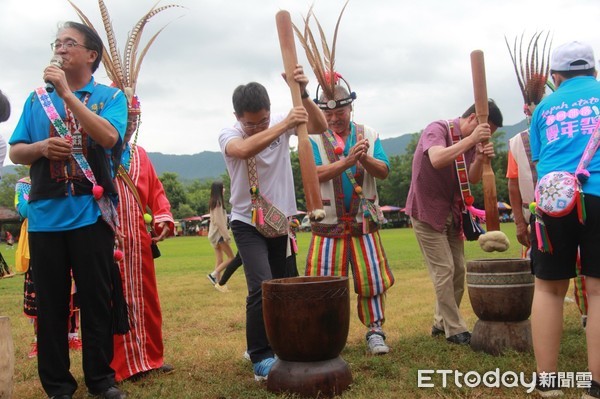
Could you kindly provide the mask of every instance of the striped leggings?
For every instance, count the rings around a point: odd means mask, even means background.
[[[308,252],[305,276],[348,276],[348,266],[351,266],[355,292],[358,294],[357,309],[359,318],[364,325],[371,328],[379,329],[385,321],[385,294],[388,288],[394,284],[394,277],[387,261],[379,233],[375,233],[354,237],[349,235],[339,238],[329,238],[313,234]]]

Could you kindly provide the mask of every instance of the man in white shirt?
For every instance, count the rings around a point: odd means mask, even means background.
[[[255,159],[258,185],[255,190],[266,198],[287,217],[297,214],[294,185],[289,152],[289,138],[295,133],[298,125],[306,122],[309,133],[321,133],[327,129],[327,123],[323,114],[306,92],[307,78],[304,74],[302,67],[298,65],[294,72],[295,81],[299,83],[302,96],[302,106],[293,107],[287,115],[271,115],[269,97],[265,87],[255,82],[238,86],[234,91],[232,100],[237,121],[235,125],[222,130],[219,137],[220,146],[226,162],[231,181],[231,228],[244,265],[248,290],[246,305],[246,329],[247,347],[253,366],[256,381],[265,380],[275,360],[265,331],[262,308],[262,281],[284,277],[288,234],[271,238],[264,237],[255,227],[256,212],[253,219],[253,209],[248,172],[248,160]]]

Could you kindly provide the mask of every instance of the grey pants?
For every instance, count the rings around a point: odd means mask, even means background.
[[[262,300],[262,282],[275,278],[283,278],[286,274],[286,252],[288,236],[272,238],[266,238],[259,233],[254,226],[236,220],[231,223],[231,227],[237,247],[243,262],[248,291],[246,303],[246,329],[247,349],[253,363],[258,362],[266,358],[273,357],[274,355],[267,338],[263,319]]]

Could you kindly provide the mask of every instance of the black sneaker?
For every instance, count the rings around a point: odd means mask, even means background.
[[[173,373],[175,369],[172,365],[167,363],[163,363],[163,365],[156,369],[155,370],[160,373],[165,374],[169,374]]]
[[[100,399],[124,399],[128,396],[125,393],[115,386],[112,386],[103,392],[99,393],[95,393],[89,392],[89,396]]]
[[[471,333],[467,331],[466,332],[460,333],[446,338],[447,341],[454,344],[465,345],[469,345],[470,343],[471,337]]]
[[[592,381],[591,385],[582,396],[582,399],[589,399],[600,398],[600,385],[597,381]]]
[[[216,278],[213,275],[209,273],[207,276],[207,277],[212,284],[214,286],[217,282]]]
[[[445,332],[444,329],[441,329],[434,326],[432,326],[431,333],[431,335],[432,337],[445,336]]]
[[[560,397],[564,396],[564,394],[562,390],[555,386],[541,385],[539,381],[538,380],[535,390],[540,397],[545,398],[549,398]]]

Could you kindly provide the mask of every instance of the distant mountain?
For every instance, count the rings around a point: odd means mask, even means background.
[[[225,173],[226,169],[225,163],[221,152],[215,152],[205,151],[200,153],[191,155],[171,155],[153,152],[149,152],[148,155],[154,166],[159,176],[166,172],[172,172],[177,174],[181,179],[188,180],[215,178]]]
[[[524,118],[522,121],[514,125],[506,126],[499,129],[499,131],[503,131],[505,132],[504,139],[506,146],[503,150],[507,150],[508,148],[508,143],[509,139],[528,128],[527,122]]]
[[[206,151],[191,155],[173,155],[154,152],[149,152],[148,155],[152,162],[159,176],[166,172],[176,173],[182,180],[208,179],[217,178],[227,171],[222,154],[218,152]],[[411,134],[403,134],[393,138],[381,139],[382,145],[388,157],[404,154],[406,148],[411,139]],[[527,127],[526,119],[514,125],[502,127],[499,131],[505,131],[504,140],[505,146],[503,150],[508,149],[508,140]],[[3,174],[15,173],[14,166],[8,165],[4,167]]]
[[[389,157],[396,155],[404,154],[406,148],[411,140],[412,134],[404,134],[400,136],[381,140],[384,150]],[[503,140],[501,142],[505,144],[503,149],[504,151],[508,149],[508,142],[515,134],[519,133],[527,128],[527,123],[525,119],[514,125],[506,126],[498,129],[498,132],[504,132]]]
[[[381,143],[385,153],[389,157],[396,155],[400,155],[405,153],[406,148],[410,142],[413,134],[404,134],[395,138],[382,139]]]

